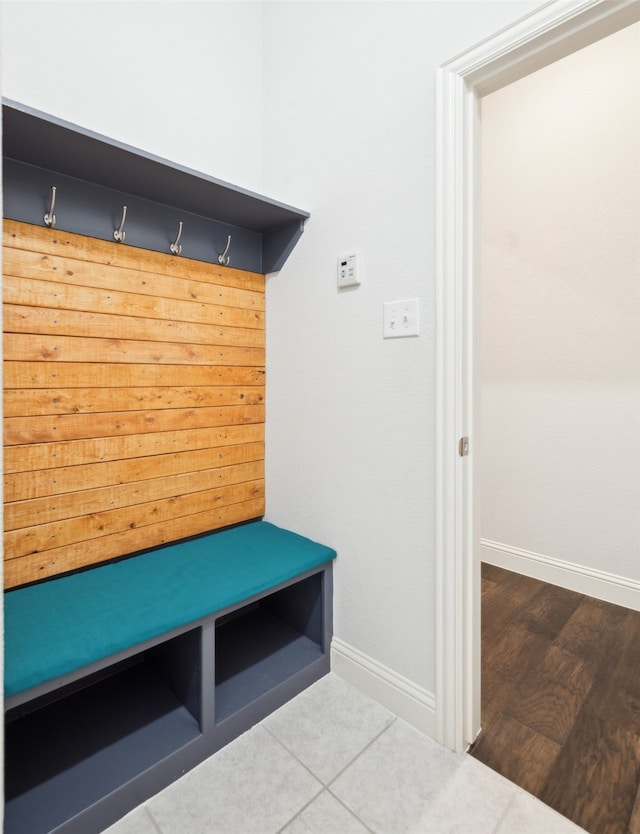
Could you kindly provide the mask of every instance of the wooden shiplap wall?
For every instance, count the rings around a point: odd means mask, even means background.
[[[264,276],[6,220],[4,224],[4,528],[5,587],[9,588],[259,516],[264,513]]]

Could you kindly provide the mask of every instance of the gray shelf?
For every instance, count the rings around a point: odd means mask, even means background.
[[[57,185],[57,228],[113,241],[113,232],[119,222],[122,204],[128,207],[125,244],[167,252],[167,245],[176,237],[178,220],[183,222],[183,256],[217,263],[217,256],[224,248],[227,234],[232,234],[231,266],[267,274],[280,269],[300,238],[309,213],[132,147],[10,100],[3,99],[4,216],[27,222],[43,223],[52,185]]]
[[[216,629],[216,666],[215,709],[216,723],[221,722],[250,705],[304,669],[323,657],[322,643],[310,639],[283,621],[261,608],[256,608]]]
[[[6,725],[6,782],[5,831],[47,834],[71,819],[77,817],[144,772],[200,736],[199,724],[150,663],[139,662],[89,687]]]

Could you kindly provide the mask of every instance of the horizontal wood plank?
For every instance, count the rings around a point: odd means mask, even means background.
[[[264,461],[264,442],[247,442],[240,445],[230,445],[148,457],[135,457],[130,460],[119,460],[15,473],[4,476],[4,496],[7,504],[46,496],[50,498],[63,494],[175,475],[180,473],[193,472],[255,461]]]
[[[265,368],[260,366],[180,365],[163,364],[160,370],[156,365],[142,364],[92,363],[62,363],[19,361],[4,361],[4,380],[5,390],[28,388],[34,389],[38,388],[111,387],[145,387],[159,384],[157,375],[161,374],[161,384],[165,386],[265,386]]]
[[[79,542],[87,543],[105,536],[135,528],[141,528],[157,522],[170,521],[196,513],[204,512],[213,507],[240,503],[247,500],[264,497],[264,481],[257,481],[214,488],[184,495],[177,495],[155,501],[149,501],[126,507],[38,525],[4,533],[4,551],[6,560]]]
[[[83,542],[5,561],[4,573],[5,585],[7,589],[92,565],[114,558],[210,531],[251,519],[258,518],[264,514],[264,498],[259,498],[223,507],[218,507],[167,522],[127,530],[107,536],[89,546]]]
[[[170,263],[172,276],[193,282],[196,295],[199,288],[199,282],[212,283],[246,289],[257,292],[264,292],[264,275],[184,258],[169,258],[164,254],[129,246],[121,246],[108,242],[58,230],[53,230],[16,221],[5,219],[3,223],[4,244],[7,249],[13,248],[29,252],[37,252],[81,262],[88,261],[110,267],[126,269],[132,272],[163,274],[167,272]]]
[[[218,363],[224,365],[265,366],[265,351],[259,348],[231,347],[173,343],[158,343],[141,341],[98,338],[92,339],[70,336],[44,336],[25,334],[4,334],[4,355],[7,361],[32,361],[75,362],[79,361],[137,363],[156,365],[167,364],[200,364],[209,365]]]
[[[264,311],[255,308],[231,303],[204,303],[200,301],[179,301],[129,292],[89,288],[35,280],[27,278],[5,276],[3,290],[4,303],[44,308],[128,315],[133,315],[141,318],[254,328],[264,328]]]
[[[91,438],[84,440],[47,443],[10,447],[5,448],[4,470],[5,474],[111,461],[128,460],[132,458],[159,455],[247,443],[264,442],[264,426],[260,423],[237,426],[209,427],[201,429],[183,429],[176,431],[145,433],[138,435],[97,438]]]
[[[130,480],[124,483],[107,487],[90,489],[84,488],[79,496],[78,491],[5,504],[4,523],[5,532],[40,525],[43,519],[51,522],[99,514],[119,508],[131,507],[150,501],[157,501],[178,496],[183,496],[225,486],[260,480],[264,478],[264,468],[262,460],[231,466],[160,476],[138,481]]]
[[[152,409],[193,408],[235,405],[255,405],[263,403],[265,394],[264,387],[254,386],[228,386],[170,387],[128,388],[13,389],[5,392],[4,411],[5,417],[18,417],[122,411],[132,411]]]
[[[5,446],[44,443],[58,441],[140,434],[144,432],[164,432],[187,428],[202,428],[264,422],[264,408],[261,404],[210,408],[168,409],[134,412],[122,412],[34,417],[5,418],[4,423]]]
[[[128,292],[139,296],[139,304],[144,304],[143,299],[161,299],[165,302],[170,300],[177,305],[188,302],[197,303],[206,306],[234,306],[264,311],[264,293],[213,283],[213,274],[209,280],[194,281],[177,277],[172,271],[166,269],[152,274],[144,272],[87,262],[73,261],[63,258],[15,249],[6,249],[3,265],[5,275],[10,278],[30,279],[44,284],[65,285],[71,288],[90,289],[101,292],[107,296],[121,292]]]
[[[4,303],[4,330],[8,333],[55,335],[62,333],[69,336],[92,337],[104,337],[112,339],[130,339],[165,342],[176,342],[253,347],[264,347],[265,334],[263,329],[241,327],[234,324],[231,316],[227,319],[229,326],[189,323],[176,320],[164,320],[153,318],[143,318],[119,313],[108,314],[42,307],[35,307]]]

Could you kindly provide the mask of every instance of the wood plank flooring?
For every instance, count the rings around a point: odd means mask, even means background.
[[[592,834],[640,834],[640,612],[632,611],[483,563],[482,570],[482,731],[470,754],[531,793]]]

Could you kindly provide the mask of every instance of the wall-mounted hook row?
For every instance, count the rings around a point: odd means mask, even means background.
[[[228,266],[231,258],[227,255],[230,249],[232,236],[228,235],[227,239],[227,243],[223,253],[218,255],[218,261],[220,265]]]
[[[55,228],[56,218],[54,212],[57,186],[51,186],[51,194],[50,207],[48,212],[44,216],[44,221],[45,225],[51,228]]]
[[[114,231],[113,235],[116,242],[123,243],[125,242],[126,234],[124,230],[124,226],[126,219],[127,210],[127,206],[123,204],[122,211],[122,215],[120,224],[118,228]]]
[[[178,233],[176,239],[170,246],[170,252],[175,255],[180,255],[182,251],[182,246],[179,242],[182,234],[183,226],[183,222],[179,220],[179,224]]]
[[[119,243],[125,243],[126,236],[125,227],[127,221],[128,209],[127,205],[121,203],[121,214],[118,226],[114,229],[113,225],[111,226],[113,239]],[[53,229],[56,225],[56,216],[54,212],[56,203],[57,190],[57,186],[51,186],[49,209],[43,218],[46,226]],[[178,256],[182,254],[183,248],[181,242],[184,226],[183,221],[179,221],[178,224],[177,234],[174,241],[169,246],[169,250],[171,254]],[[230,262],[230,253],[232,242],[232,234],[227,234],[226,243],[222,252],[218,250],[217,259],[218,264],[225,266],[229,266]],[[98,231],[98,237],[102,236],[102,232]],[[214,243],[215,248],[214,251],[218,248]],[[204,259],[208,260],[207,255]],[[111,211],[111,207],[107,210]]]

